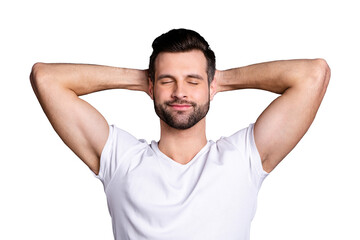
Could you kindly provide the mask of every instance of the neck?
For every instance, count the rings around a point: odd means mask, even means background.
[[[160,121],[161,131],[161,135],[159,143],[159,147],[160,151],[175,161],[181,164],[186,164],[192,160],[195,156],[207,143],[206,135],[205,130],[205,117],[197,123],[197,124],[190,128],[185,130],[181,130],[175,129],[171,127],[161,120]]]

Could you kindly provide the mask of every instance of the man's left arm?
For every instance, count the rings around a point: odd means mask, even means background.
[[[252,88],[265,90],[280,94],[263,112],[256,121],[254,129],[255,142],[262,161],[263,169],[267,172],[271,172],[281,161],[296,145],[304,135],[313,121],[325,93],[330,77],[330,68],[324,59],[315,59],[313,60],[296,60],[278,61],[256,64],[238,68],[221,71],[217,71],[215,76],[216,92],[240,89]]]

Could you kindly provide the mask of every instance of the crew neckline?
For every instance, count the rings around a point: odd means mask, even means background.
[[[169,157],[160,150],[158,146],[158,142],[153,140],[151,143],[151,146],[152,148],[158,156],[170,164],[176,167],[181,168],[186,168],[193,164],[199,157],[200,156],[208,149],[212,141],[210,140],[208,140],[205,146],[191,159],[188,163],[184,164],[179,163]]]

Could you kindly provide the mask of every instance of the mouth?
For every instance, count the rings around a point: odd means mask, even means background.
[[[169,104],[170,107],[175,110],[179,111],[183,111],[188,109],[192,107],[192,105],[190,104]]]
[[[184,100],[175,100],[171,101],[165,102],[166,105],[172,109],[176,111],[185,111],[191,108],[195,108],[196,104],[196,103]]]

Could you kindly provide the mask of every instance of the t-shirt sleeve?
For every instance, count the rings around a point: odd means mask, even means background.
[[[230,141],[242,152],[245,157],[245,160],[248,161],[247,165],[249,168],[252,180],[259,188],[263,181],[269,173],[268,173],[263,169],[262,164],[261,158],[255,143],[254,132],[254,124],[250,124],[247,128],[241,130],[229,137]]]
[[[256,171],[258,176],[259,176],[259,180],[258,184],[261,185],[262,182],[269,173],[266,172],[263,168],[261,158],[258,150],[256,146],[254,135],[254,124],[251,124],[247,129],[247,140],[246,140],[248,147],[249,154],[249,158],[250,162],[253,167],[254,171]]]
[[[138,139],[133,136],[125,131],[120,129],[113,125],[109,125],[109,135],[106,143],[101,154],[100,161],[100,167],[98,175],[95,176],[101,180],[105,188],[111,180],[114,174],[115,174],[119,167],[123,162],[124,157],[129,149],[134,146],[140,143]]]

